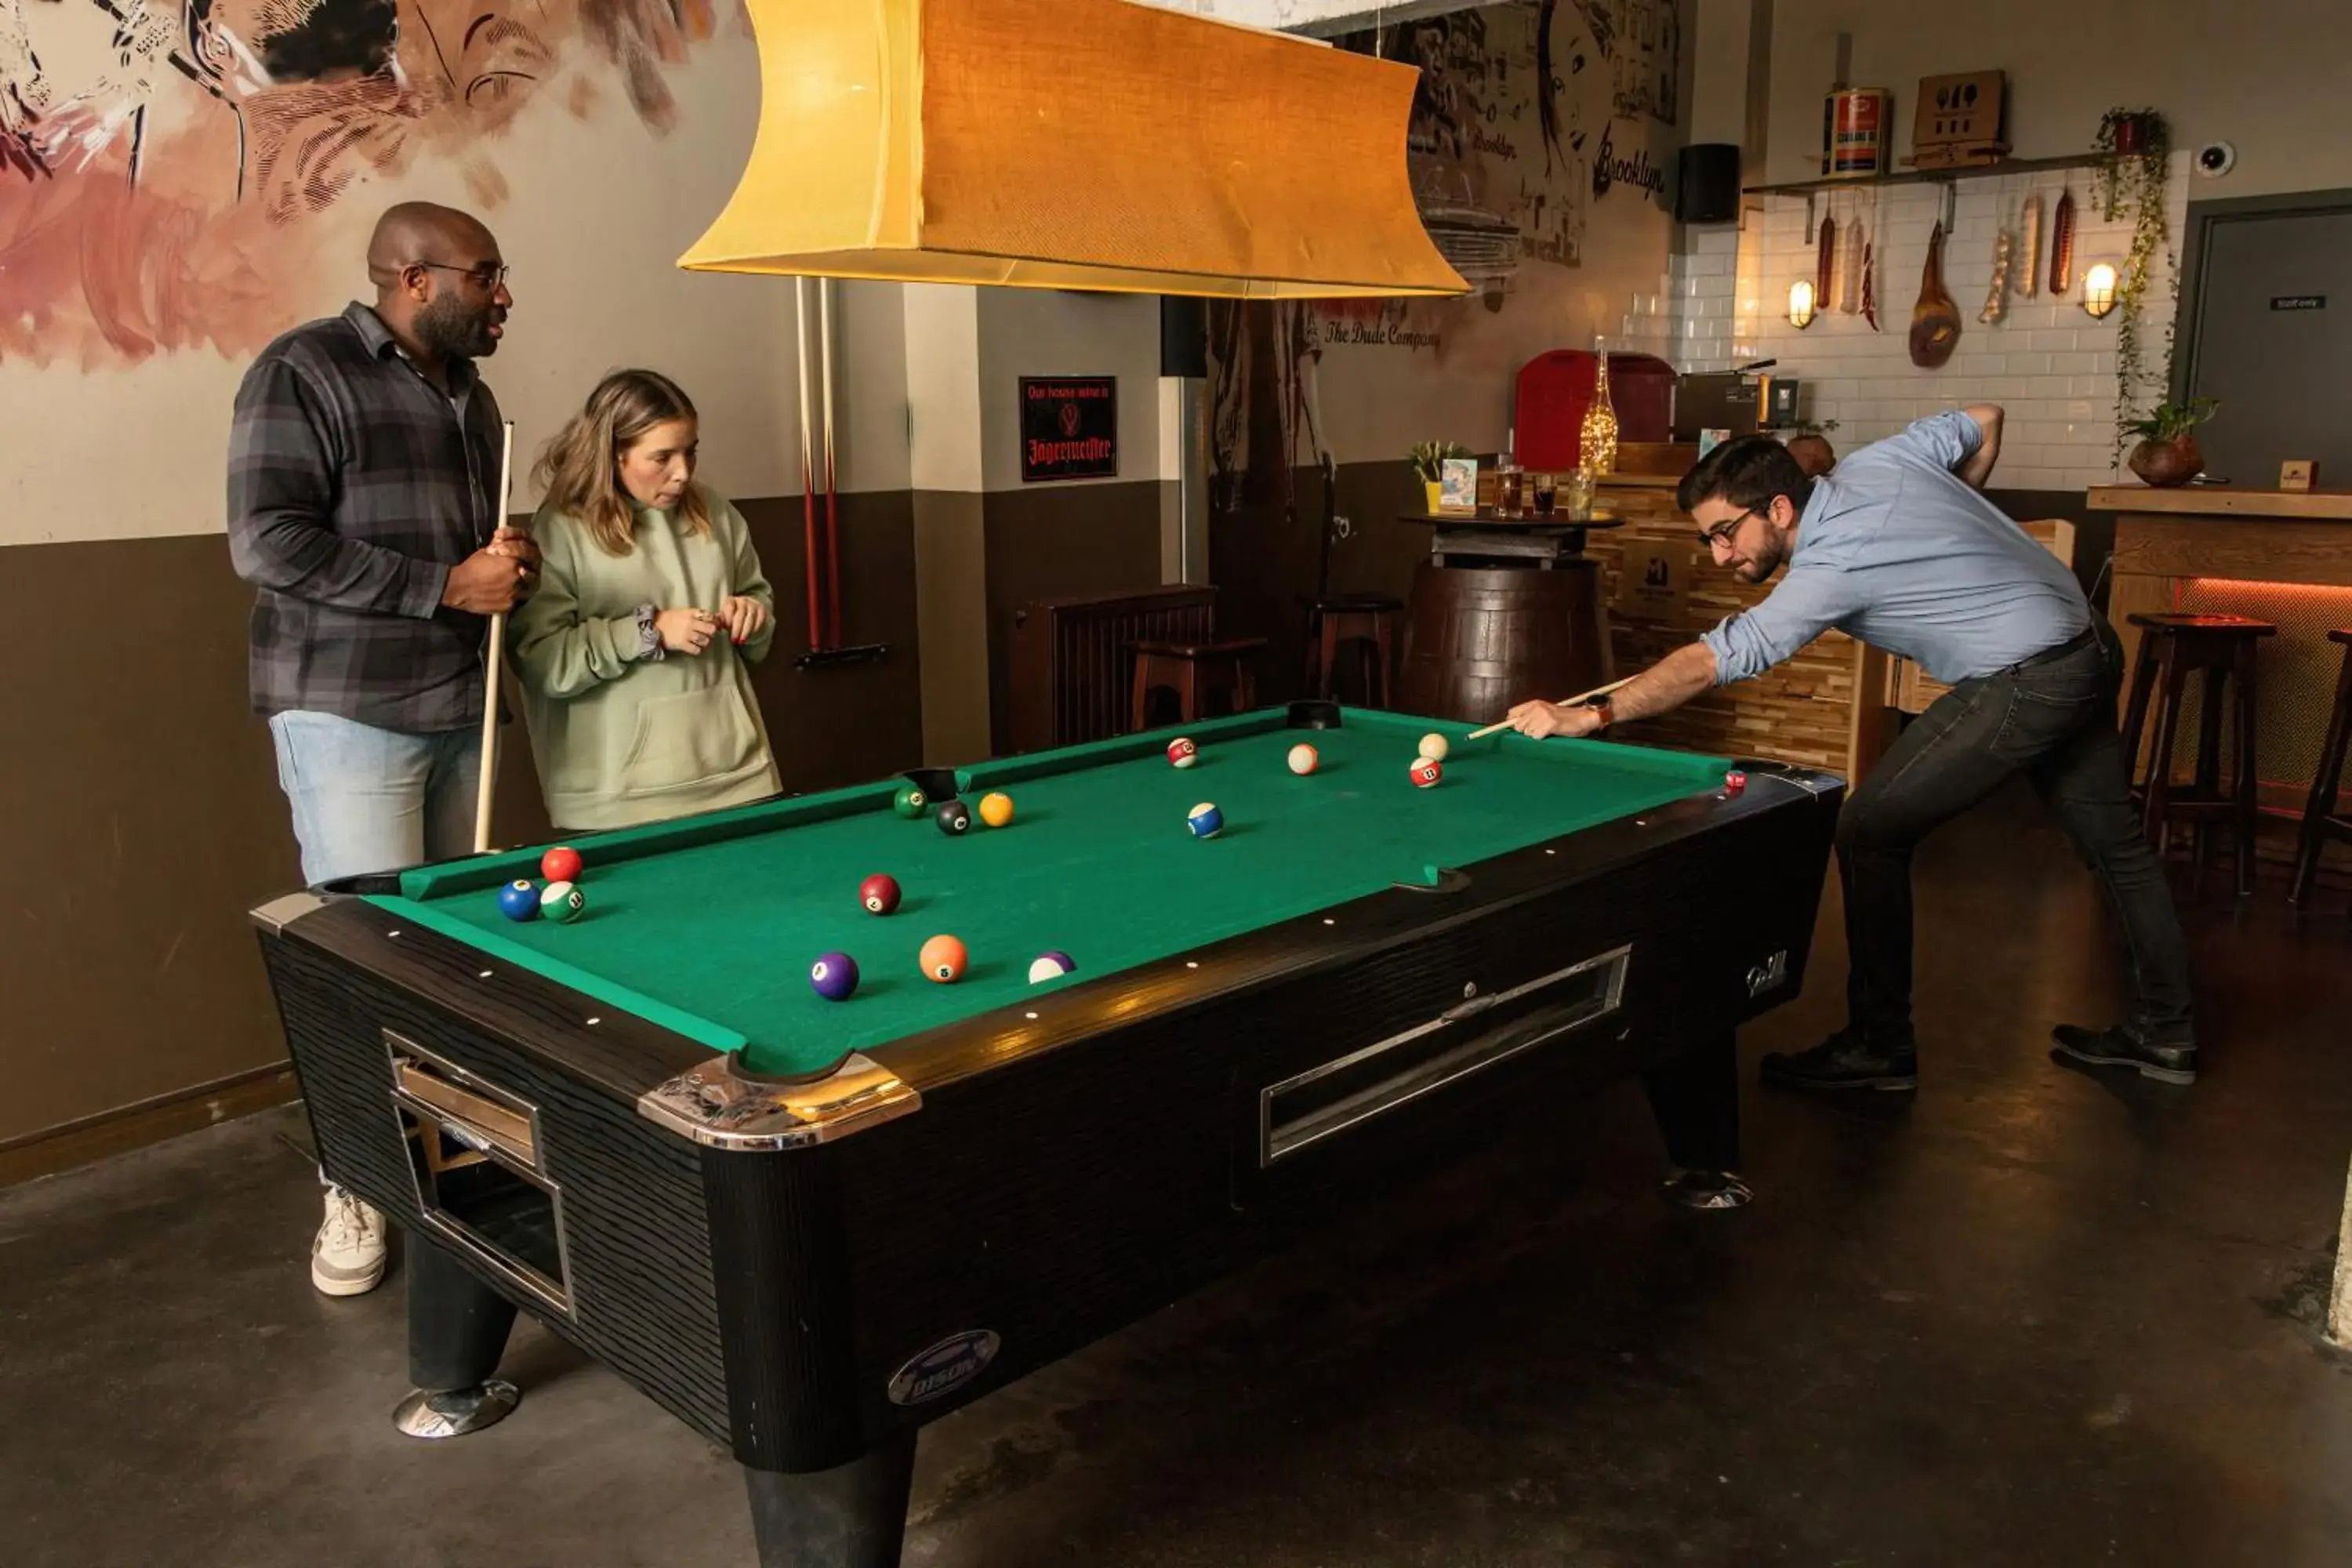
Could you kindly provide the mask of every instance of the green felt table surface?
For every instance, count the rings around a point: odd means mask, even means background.
[[[1001,789],[1016,803],[1013,824],[950,838],[925,816],[909,821],[890,809],[895,781],[598,836],[583,843],[587,914],[571,924],[506,920],[495,896],[509,879],[536,876],[540,847],[411,870],[380,906],[721,1050],[748,1046],[746,1063],[769,1073],[819,1071],[841,1056],[1322,909],[1715,787],[1728,765],[1722,759],[1608,744],[1502,735],[1465,744],[1468,726],[1352,710],[1337,730],[1294,731],[1278,710],[1195,725],[1199,763],[1179,771],[1165,759],[1166,732],[979,764],[958,775],[965,801]],[[971,952],[965,978],[942,985],[919,972],[918,950],[934,933],[956,935]],[[827,1002],[808,983],[812,962],[832,950],[850,953],[862,972],[853,998]],[[1417,789],[1408,778],[1420,736],[1434,731],[1454,746],[1437,787]],[[896,877],[905,895],[897,913],[877,918],[859,904],[859,882],[876,871]],[[1032,987],[1029,963],[1048,949],[1074,957],[1074,974]],[[1185,817],[1200,802],[1215,802],[1227,824],[1218,838],[1194,840]],[[1285,758],[1301,742],[1318,748],[1319,771],[1295,776]]]

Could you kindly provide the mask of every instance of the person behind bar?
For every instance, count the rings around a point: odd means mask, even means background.
[[[1917,663],[1952,688],[1907,728],[1843,805],[1836,837],[1851,968],[1846,1026],[1815,1048],[1765,1058],[1763,1079],[1804,1089],[1912,1089],[1917,1081],[1912,998],[1912,851],[1929,834],[2022,772],[2096,874],[2124,929],[2132,997],[2127,1021],[2103,1030],[2060,1024],[2053,1036],[2065,1058],[2179,1084],[2194,1080],[2196,1056],[2186,943],[2162,867],[2132,811],[2116,713],[2123,658],[2112,627],[2092,610],[2072,572],[1980,494],[2000,452],[2002,410],[1985,405],[1944,412],[1848,456],[1832,475],[1813,478],[1771,437],[1745,437],[1715,448],[1681,481],[1678,496],[1717,563],[1751,584],[1788,572],[1763,603],[1731,616],[1594,705],[1568,708],[1536,700],[1511,709],[1510,723],[1528,736],[1583,736],[1675,709],[1709,689],[1760,675],[1832,627]]]

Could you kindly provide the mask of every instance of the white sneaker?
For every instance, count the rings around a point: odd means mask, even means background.
[[[331,1297],[351,1297],[372,1291],[382,1281],[386,1263],[386,1229],[381,1212],[341,1187],[331,1185],[326,1189],[324,1220],[315,1241],[311,1259],[313,1286],[322,1294]]]

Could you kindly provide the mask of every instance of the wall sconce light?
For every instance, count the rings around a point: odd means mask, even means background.
[[[2084,274],[2083,309],[2095,319],[2104,319],[2116,308],[2118,279],[2116,268],[2111,264],[2101,262],[2089,267]]]
[[[1811,324],[1817,314],[1814,284],[1809,280],[1800,279],[1790,285],[1788,300],[1787,318],[1792,326],[1802,331]]]

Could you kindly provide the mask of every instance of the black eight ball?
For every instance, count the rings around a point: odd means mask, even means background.
[[[933,818],[941,832],[952,837],[967,833],[972,820],[970,809],[961,800],[951,800],[939,805]]]

